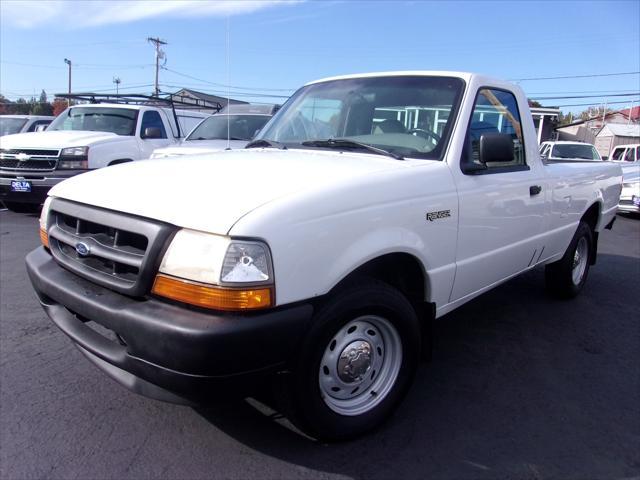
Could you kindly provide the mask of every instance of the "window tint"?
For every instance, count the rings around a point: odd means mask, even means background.
[[[625,161],[629,161],[631,162],[635,160],[634,157],[634,153],[635,153],[633,148],[628,148],[625,155],[624,159]]]
[[[158,112],[156,111],[146,111],[143,116],[141,128],[141,136],[143,136],[146,128],[159,128],[161,132],[161,138],[165,139],[167,137],[163,122]]]
[[[526,166],[521,120],[515,96],[511,92],[492,89],[481,89],[477,96],[471,121],[468,130],[463,153],[463,163],[481,165],[479,158],[479,147],[481,135],[498,133],[510,135],[513,141],[514,149],[514,159],[510,162],[488,162],[486,165],[488,169],[495,168]]]
[[[218,114],[208,118],[198,125],[190,134],[186,140],[190,141],[203,140],[213,140],[222,139],[226,140],[228,135],[230,140],[250,140],[254,135],[256,131],[261,129],[271,117],[267,115],[250,115],[242,114],[234,115]]]
[[[16,118],[0,117],[0,136],[12,134],[19,133],[25,124],[27,119]]]
[[[112,132],[119,135],[134,135],[138,110],[120,108],[98,107],[72,107],[59,115],[50,125],[47,130],[99,131],[108,132]]]
[[[615,148],[611,156],[611,160],[622,160],[623,155],[625,150],[624,148]]]
[[[552,151],[551,157],[555,159],[570,159],[593,160],[600,160],[599,155],[593,146],[588,144],[556,144]]]

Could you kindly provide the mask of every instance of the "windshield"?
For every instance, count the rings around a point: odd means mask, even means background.
[[[321,143],[317,140],[346,139],[383,149],[398,156],[441,160],[449,136],[463,87],[462,79],[445,77],[411,76],[388,76],[386,77],[359,78],[330,81],[309,85],[297,91],[259,135],[258,139],[278,142],[288,147],[319,148],[346,148],[346,142]]]
[[[593,146],[588,144],[556,144],[553,148],[551,155],[552,158],[570,158],[592,160],[600,160],[599,155]]]
[[[133,136],[135,132],[138,111],[132,109],[93,107],[72,107],[59,115],[46,130],[98,131],[105,132],[110,132],[120,135]]]
[[[27,120],[22,118],[12,118],[0,117],[0,136],[12,134],[19,133],[25,124]]]
[[[228,132],[231,140],[250,140],[255,134],[259,130],[264,126],[271,117],[267,115],[215,115],[206,119],[197,126],[189,135],[186,140],[190,141],[195,140],[208,140],[227,139]]]

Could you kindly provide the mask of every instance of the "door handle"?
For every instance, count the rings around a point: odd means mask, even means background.
[[[536,185],[529,187],[530,196],[534,196],[539,194],[542,190],[542,186]]]

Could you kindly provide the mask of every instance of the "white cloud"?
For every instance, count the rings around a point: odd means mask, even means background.
[[[301,0],[133,0],[54,0],[32,1],[0,0],[0,16],[3,24],[26,29],[40,27],[44,25],[60,25],[77,28],[90,27],[110,24],[131,22],[144,19],[163,17],[179,17],[230,16],[249,13],[278,5],[297,3]]]

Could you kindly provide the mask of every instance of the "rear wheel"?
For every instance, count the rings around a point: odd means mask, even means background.
[[[286,413],[296,425],[311,436],[324,440],[342,440],[358,436],[374,428],[387,418],[402,399],[410,386],[418,364],[420,348],[420,327],[414,308],[399,291],[381,282],[370,280],[363,284],[351,286],[330,298],[314,317],[314,326],[303,347],[285,390]]]
[[[9,202],[3,202],[7,208],[9,210],[13,212],[20,213],[39,213],[41,206],[40,204],[27,203]]]
[[[593,234],[589,225],[585,222],[581,221],[575,234],[569,246],[562,259],[558,261],[547,265],[545,269],[546,290],[552,295],[558,298],[573,298],[580,292],[586,281],[591,261],[591,256],[593,240]]]

